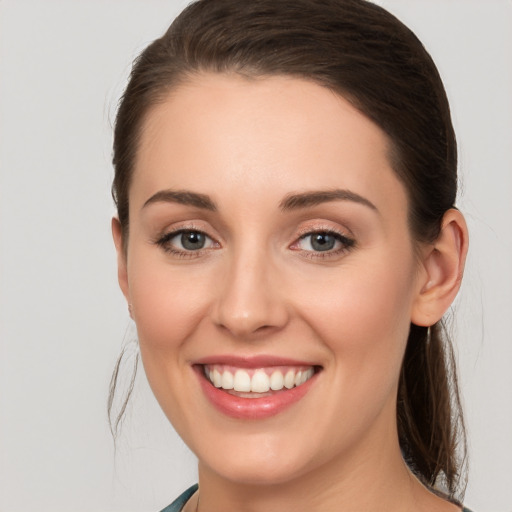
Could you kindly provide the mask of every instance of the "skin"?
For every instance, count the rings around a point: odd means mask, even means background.
[[[412,239],[407,220],[408,203],[406,191],[389,164],[387,135],[344,99],[316,84],[294,78],[276,77],[250,80],[239,76],[204,74],[179,87],[150,112],[143,127],[130,194],[130,229],[125,253],[119,221],[113,220],[114,238],[118,251],[120,285],[131,307],[137,327],[143,364],[153,392],[173,425],[199,459],[200,511],[205,512],[232,510],[255,512],[329,510],[372,511],[453,511],[459,509],[428,492],[408,470],[400,455],[395,416],[398,379],[410,324],[430,325],[440,319],[458,291],[467,247],[467,232],[462,216],[453,209],[446,214],[439,239],[434,244],[420,245]],[[308,361],[323,368],[312,387],[300,401],[274,417],[257,420],[233,419],[216,410],[205,397],[191,364],[203,357],[220,354],[281,356]],[[293,193],[340,190],[356,193],[374,206],[345,198],[283,211],[282,202]],[[183,253],[178,236],[163,246],[155,242],[168,232],[184,228],[202,231],[209,237],[205,249]],[[216,205],[216,211],[164,200],[145,203],[157,193],[169,190],[207,194]],[[353,241],[349,247],[339,241],[332,251],[313,251],[307,232],[332,230]],[[197,495],[187,505],[186,510],[196,510]]]

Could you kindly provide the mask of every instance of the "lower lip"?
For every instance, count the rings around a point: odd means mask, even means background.
[[[199,377],[200,382],[203,392],[209,400],[219,411],[228,416],[239,419],[262,419],[274,416],[288,408],[302,399],[310,389],[316,380],[318,373],[316,373],[307,381],[302,385],[289,389],[285,389],[269,396],[258,398],[244,398],[233,395],[221,389],[216,388],[204,375],[202,366],[194,367]]]

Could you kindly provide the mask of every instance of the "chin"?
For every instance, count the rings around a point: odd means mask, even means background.
[[[220,463],[210,467],[210,470],[214,472],[224,479],[240,485],[266,486],[280,484],[284,484],[300,476],[302,472],[299,468],[303,465],[298,465],[297,461],[292,461],[288,460],[279,462],[275,461],[271,462],[266,461],[253,457],[252,459],[238,460],[233,461],[231,458],[227,458]],[[304,468],[304,473],[307,472]]]
[[[312,446],[306,447],[304,442],[294,442],[288,435],[286,440],[281,436],[271,438],[267,435],[254,434],[237,442],[233,442],[228,445],[224,442],[216,443],[214,450],[198,450],[197,454],[200,461],[200,467],[203,466],[223,479],[239,484],[261,486],[281,484],[291,481],[312,470],[319,462],[314,460],[318,455]]]

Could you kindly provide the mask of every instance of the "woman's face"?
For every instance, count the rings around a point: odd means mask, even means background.
[[[202,75],[176,89],[149,113],[143,129],[130,192],[130,224],[125,265],[121,263],[120,282],[134,313],[145,371],[157,400],[183,439],[200,458],[200,468],[236,482],[285,482],[315,470],[371,459],[397,447],[395,417],[397,384],[412,314],[421,285],[408,224],[406,192],[389,164],[387,138],[381,130],[341,97],[318,85],[297,79],[281,77],[248,80],[235,75]]]

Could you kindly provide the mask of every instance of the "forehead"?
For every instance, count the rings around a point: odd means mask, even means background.
[[[240,194],[244,190],[250,190],[254,198],[259,191],[268,195],[269,189],[277,195],[297,190],[320,188],[362,189],[368,195],[385,196],[402,188],[391,167],[388,156],[389,142],[385,133],[344,98],[313,82],[282,76],[248,79],[235,74],[203,74],[174,89],[164,101],[154,106],[147,116],[143,127],[136,161],[131,198],[141,201],[163,188],[188,189],[214,194],[222,186],[222,193]]]

